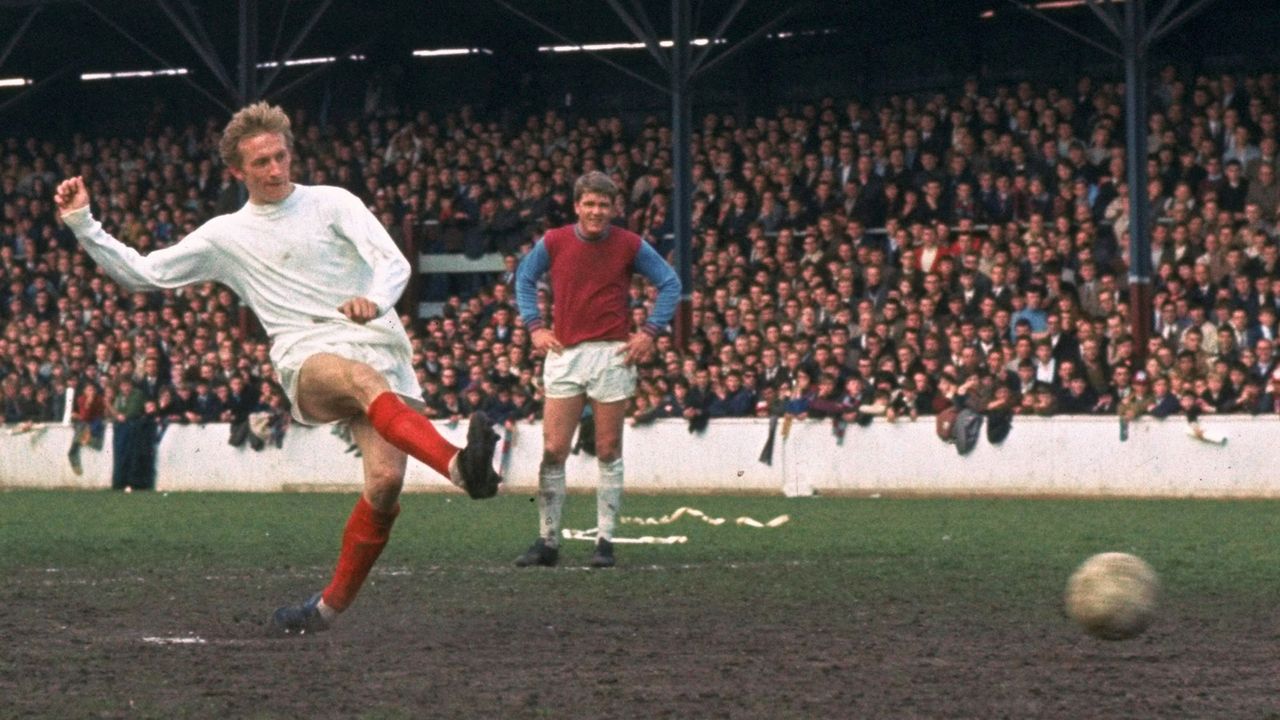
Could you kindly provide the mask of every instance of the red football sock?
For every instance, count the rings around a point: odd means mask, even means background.
[[[432,468],[446,478],[450,478],[449,463],[460,450],[443,438],[430,421],[415,411],[393,392],[388,391],[379,395],[369,406],[367,414],[375,430],[391,444]]]
[[[325,605],[339,612],[343,611],[351,604],[388,540],[392,526],[399,512],[399,504],[390,512],[383,512],[374,508],[362,495],[351,513],[344,532],[341,553],[331,582],[321,595]]]

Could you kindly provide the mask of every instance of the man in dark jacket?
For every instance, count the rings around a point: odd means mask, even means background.
[[[710,417],[747,417],[753,413],[755,404],[755,395],[743,386],[741,375],[735,371],[727,374],[722,382],[713,387],[712,395],[707,411]]]

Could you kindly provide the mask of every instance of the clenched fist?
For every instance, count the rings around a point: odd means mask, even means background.
[[[84,207],[89,204],[89,193],[81,177],[76,176],[62,181],[57,187],[55,195],[55,201],[61,215]]]

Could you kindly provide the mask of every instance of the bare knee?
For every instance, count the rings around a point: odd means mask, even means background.
[[[366,470],[364,485],[364,493],[366,498],[372,506],[382,511],[390,511],[394,508],[403,487],[404,475],[403,471],[394,467],[386,466]]]
[[[564,466],[570,450],[567,445],[563,447],[555,447],[549,446],[545,447],[542,459],[542,465],[555,467]]]
[[[595,441],[596,457],[600,462],[612,462],[621,456],[622,444],[622,436],[619,428],[615,428],[598,422]]]
[[[377,396],[389,388],[387,381],[381,374],[365,363],[356,362],[349,366],[347,379],[353,392],[363,408],[367,408]]]
[[[600,462],[609,463],[621,458],[621,449],[619,443],[602,443],[597,438],[596,451],[597,458]]]
[[[544,450],[542,460],[543,466],[563,466],[569,456],[573,434],[573,428],[569,427],[567,433],[561,431],[551,432],[544,432],[543,437]]]

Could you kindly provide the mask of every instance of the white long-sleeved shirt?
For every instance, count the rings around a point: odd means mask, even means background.
[[[294,344],[304,341],[359,343],[408,347],[408,339],[393,307],[408,282],[410,265],[380,223],[356,196],[338,187],[295,185],[292,193],[280,203],[260,205],[248,203],[234,213],[213,218],[173,246],[142,255],[107,234],[86,206],[61,216],[91,257],[112,277],[132,292],[175,288],[198,282],[217,281],[229,287],[253,310],[272,341],[272,358],[278,362]],[[338,311],[338,306],[354,297],[366,297],[377,305],[380,315],[366,324],[353,323]]]

